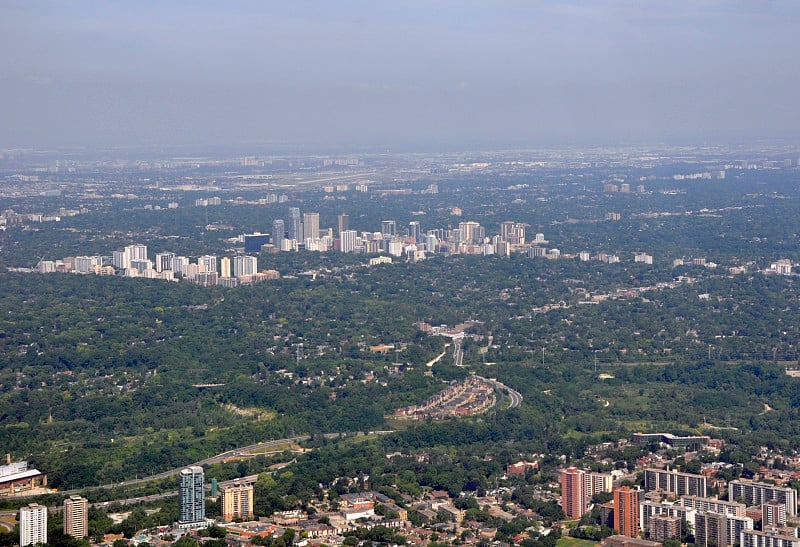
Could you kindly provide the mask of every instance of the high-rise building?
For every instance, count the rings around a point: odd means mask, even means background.
[[[437,251],[438,241],[437,236],[430,234],[425,236],[425,250],[430,253],[434,253]]]
[[[706,547],[713,546],[720,547],[733,546],[739,542],[741,531],[753,529],[753,521],[751,517],[730,515],[714,512],[698,512],[695,517],[695,544],[699,547]]]
[[[252,234],[246,234],[243,236],[244,242],[244,249],[245,253],[259,253],[264,245],[271,243],[272,239],[268,234],[263,234],[259,232]]]
[[[461,235],[460,242],[473,243],[481,242],[485,236],[485,230],[480,224],[474,221],[459,222],[459,228]]]
[[[320,227],[319,220],[319,213],[313,212],[315,213],[305,213],[303,216],[303,240],[312,239],[310,240],[315,240],[319,238]]]
[[[787,522],[787,516],[786,505],[776,500],[769,500],[762,504],[762,528],[768,526],[785,526]]]
[[[227,279],[231,277],[231,261],[229,257],[222,257],[220,261],[220,278]]]
[[[393,220],[385,220],[381,222],[381,232],[383,236],[396,236],[396,222]]]
[[[708,494],[708,478],[702,475],[683,473],[674,470],[652,469],[645,469],[645,490],[649,492],[659,490],[677,495],[678,497],[685,496],[693,496],[706,497]]]
[[[74,495],[64,500],[63,505],[64,510],[63,529],[64,534],[80,539],[88,536],[88,500],[76,495]]]
[[[793,516],[797,516],[797,491],[792,488],[776,486],[764,483],[750,482],[738,480],[734,480],[729,483],[729,500],[734,501],[742,500],[747,506],[760,505],[770,500],[778,501],[784,504],[786,508],[787,515]]]
[[[770,529],[763,531],[751,530],[743,530],[740,534],[740,539],[739,543],[741,547],[800,547],[800,538],[794,535],[780,533],[777,529]]]
[[[47,543],[47,507],[34,503],[20,509],[19,519],[20,537],[20,547],[24,547],[28,545],[43,544]]]
[[[198,258],[198,266],[200,272],[217,272],[217,257],[212,255],[205,255]]]
[[[187,273],[184,270],[189,266],[190,262],[188,257],[180,256],[176,256],[173,260],[173,272],[183,274]]]
[[[254,488],[252,484],[243,484],[236,480],[233,485],[220,487],[220,502],[222,517],[224,521],[230,521],[236,518],[240,518],[245,519],[253,516],[253,496]]]
[[[113,250],[112,253],[112,264],[115,268],[123,270],[128,267],[128,263],[126,260],[126,254],[124,250]]]
[[[708,512],[697,514],[695,520],[695,544],[699,547],[708,547],[709,545],[718,546],[724,546],[729,544],[727,535],[726,516],[719,513]]]
[[[579,519],[586,512],[586,493],[585,489],[586,485],[584,478],[585,472],[574,467],[570,467],[561,472],[561,484],[562,506],[563,511],[568,519]]]
[[[413,239],[415,243],[421,242],[421,235],[422,237],[420,223],[416,221],[409,222],[408,233],[409,237]]]
[[[128,255],[130,260],[147,260],[147,246],[142,244],[136,244],[129,246],[125,247],[125,251]]]
[[[281,219],[277,219],[273,221],[272,228],[272,242],[274,249],[281,250],[283,245],[283,241],[285,238],[285,230],[284,221]]]
[[[613,491],[614,501],[614,529],[621,535],[631,537],[638,537],[639,527],[639,495],[640,491],[627,486],[623,486]]]
[[[514,244],[523,244],[525,241],[525,224],[509,221],[503,221],[500,226],[500,236],[502,240]]]
[[[257,257],[249,256],[240,255],[233,258],[233,273],[235,277],[238,277],[257,274],[258,270]]]
[[[646,500],[640,504],[640,528],[644,531],[651,531],[650,520],[654,517],[659,516],[674,517],[681,521],[686,521],[688,525],[694,528],[695,518],[697,511],[694,509],[682,506],[677,503],[666,501],[658,502],[651,500]],[[662,523],[661,526],[667,526]]]
[[[357,238],[357,231],[353,230],[345,230],[340,233],[340,251],[346,253],[354,252],[356,248]]]
[[[662,542],[667,539],[680,539],[681,535],[681,518],[667,515],[654,515],[649,522],[648,530],[650,540]]]
[[[289,207],[288,239],[301,240],[303,236],[302,218],[301,216],[300,209],[296,207]]]
[[[175,257],[174,253],[168,252],[163,252],[155,254],[155,268],[158,273],[164,271],[173,270],[173,262]]]
[[[719,500],[721,499],[695,496],[682,496],[678,502],[684,507],[697,510],[699,512],[713,512],[736,516],[746,516],[746,505],[733,501]]]
[[[349,214],[339,214],[338,217],[338,233],[341,237],[342,232],[346,231],[350,229],[349,224]]]
[[[179,522],[187,524],[205,522],[205,507],[204,474],[203,468],[198,465],[183,469],[180,473],[179,480]]]

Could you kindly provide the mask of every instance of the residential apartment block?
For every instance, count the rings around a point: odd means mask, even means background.
[[[800,538],[792,535],[781,534],[774,530],[759,531],[757,530],[743,530],[740,535],[740,547],[800,547]]]
[[[234,481],[232,485],[220,486],[220,502],[222,517],[224,521],[229,522],[236,518],[247,519],[253,517],[253,498],[254,488],[252,484],[244,484],[238,481]]]
[[[706,476],[680,472],[667,469],[668,470],[650,468],[644,470],[645,474],[645,489],[647,492],[658,490],[674,494],[679,497],[686,496],[695,496],[706,497],[708,494],[708,479]]]
[[[20,547],[24,547],[41,543],[43,544],[47,543],[47,507],[36,503],[32,503],[25,507],[20,508],[19,519],[20,541]]]
[[[728,486],[729,498],[730,501],[743,500],[748,506],[761,505],[768,501],[774,500],[783,503],[786,507],[786,511],[789,516],[797,516],[797,491],[792,488],[782,487],[764,483],[750,482],[739,480],[735,480],[730,482]]]
[[[79,540],[88,536],[88,500],[76,495],[74,495],[64,500],[63,505],[64,512],[63,527],[63,533]]]

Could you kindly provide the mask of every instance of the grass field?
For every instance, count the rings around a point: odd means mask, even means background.
[[[556,547],[593,547],[599,544],[593,541],[577,539],[578,538],[562,537],[557,540]]]

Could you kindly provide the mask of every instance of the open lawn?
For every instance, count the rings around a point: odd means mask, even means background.
[[[557,540],[556,547],[593,547],[598,544],[597,542],[568,537],[562,537]]]

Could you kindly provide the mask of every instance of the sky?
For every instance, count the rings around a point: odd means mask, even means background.
[[[256,149],[285,144],[302,147],[427,149],[589,144],[737,142],[800,138],[800,2],[793,0],[543,1],[535,0],[366,0],[88,1],[0,0],[0,147],[73,148],[148,147],[237,147]]]

